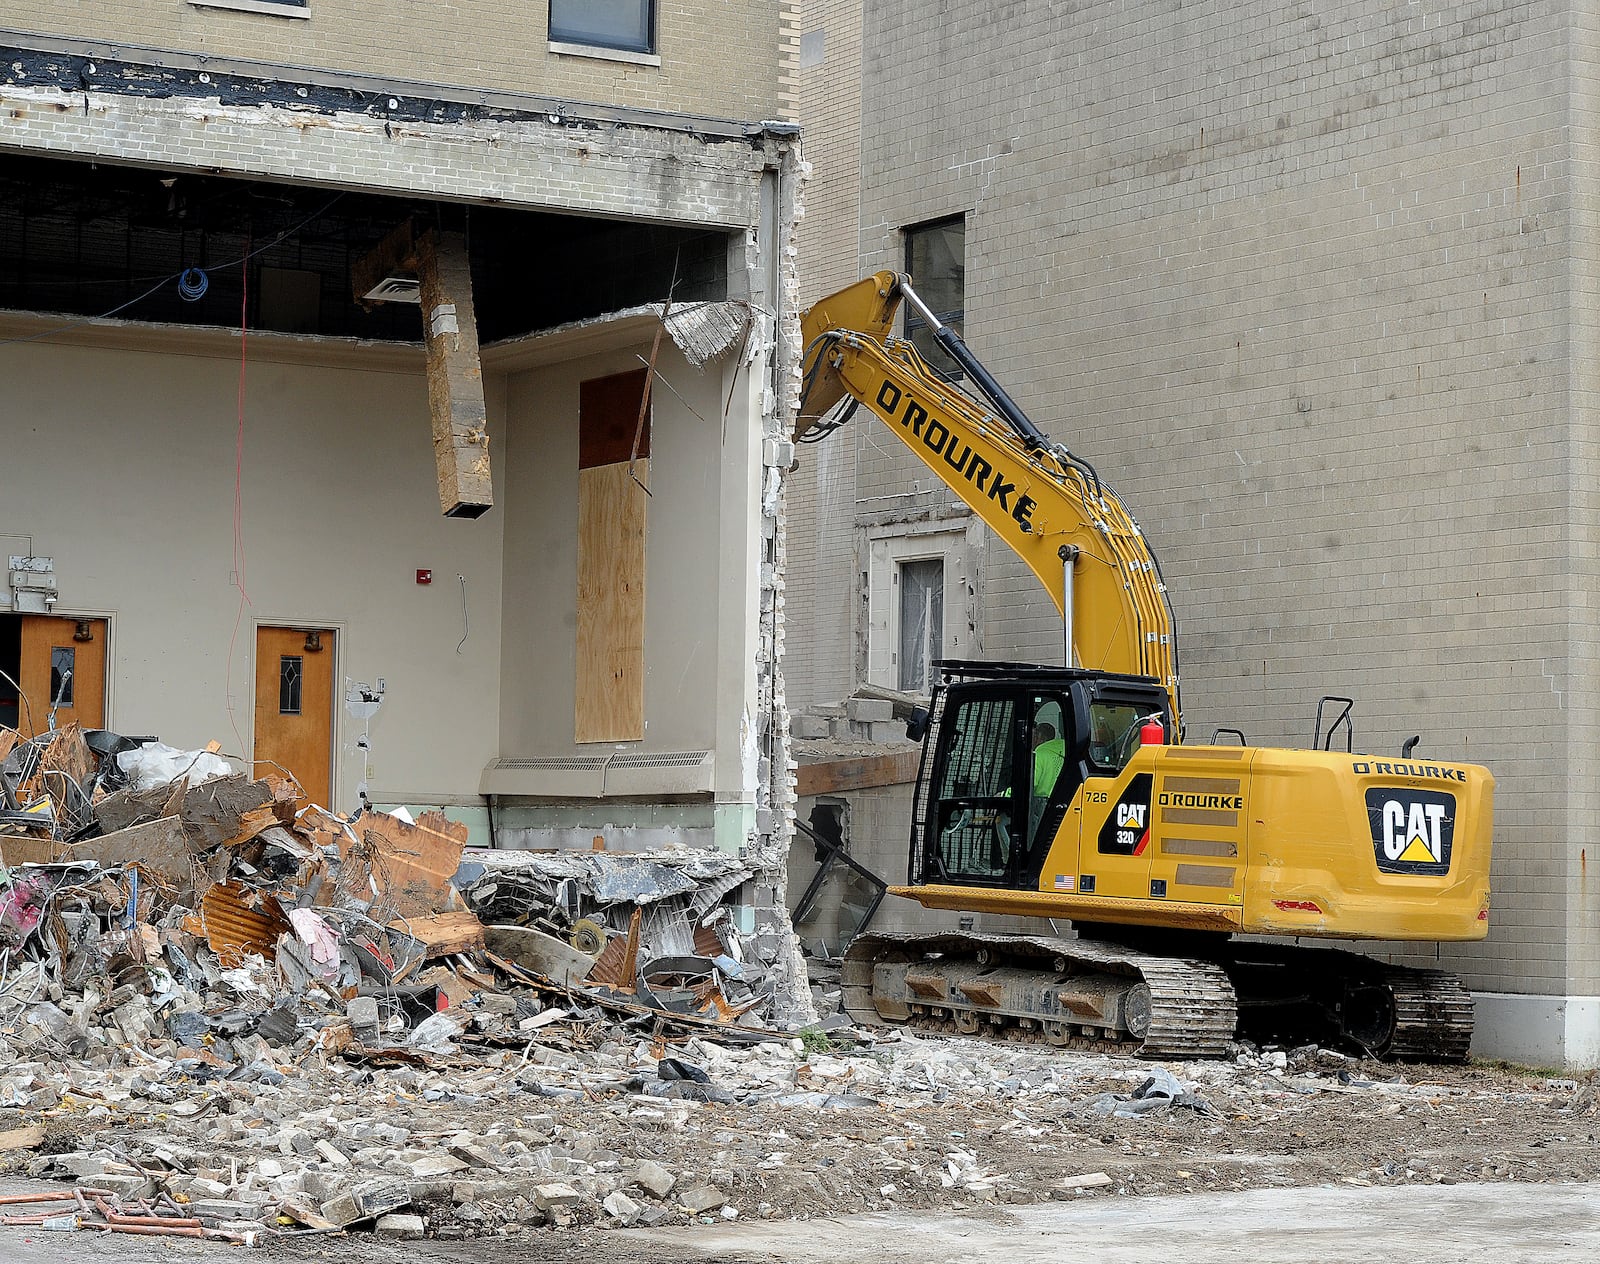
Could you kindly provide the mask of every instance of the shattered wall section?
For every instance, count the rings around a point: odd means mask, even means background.
[[[791,752],[783,667],[785,629],[784,586],[786,563],[784,484],[793,464],[792,426],[800,389],[799,279],[793,233],[802,213],[803,170],[797,141],[778,147],[771,228],[762,251],[753,252],[754,263],[765,270],[775,304],[770,388],[763,396],[761,528],[763,536],[758,651],[761,728],[754,858],[759,866],[755,903],[757,930],[781,953],[774,1007],[779,1016],[793,1022],[815,1022],[807,971],[787,914],[787,864],[795,811],[795,766]]]

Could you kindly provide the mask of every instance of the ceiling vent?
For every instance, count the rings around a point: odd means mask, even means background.
[[[363,296],[364,300],[380,302],[405,303],[420,305],[420,284],[417,278],[403,275],[393,275],[384,278]]]

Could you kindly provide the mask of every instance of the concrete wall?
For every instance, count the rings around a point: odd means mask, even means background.
[[[216,739],[228,753],[248,753],[252,737],[254,628],[258,622],[336,628],[339,679],[386,680],[387,696],[372,724],[372,797],[385,802],[476,801],[478,775],[498,742],[502,517],[448,521],[439,515],[421,350],[349,349],[268,335],[250,338],[246,371],[242,505],[245,606],[233,584],[235,456],[241,364],[238,338],[225,332],[96,331],[97,345],[1,344],[0,546],[53,556],[60,585],[58,612],[111,618],[108,725],[190,749]],[[361,729],[338,708],[334,807],[351,810],[364,765],[353,744]],[[464,629],[459,574],[466,575],[471,634],[456,653]],[[500,427],[501,392],[490,390],[491,425]],[[415,584],[417,568],[433,569],[432,586]]]
[[[1444,947],[1439,957],[1482,991],[1584,998],[1596,992],[1598,901],[1585,872],[1594,826],[1594,358],[1594,230],[1594,19],[1561,2],[1351,4],[1328,10],[1256,3],[1142,7],[911,3],[869,10],[865,29],[860,270],[900,265],[902,225],[966,214],[968,340],[1035,419],[1098,467],[1139,517],[1164,563],[1178,618],[1189,733],[1238,724],[1259,744],[1306,744],[1321,693],[1354,694],[1358,745],[1387,752],[1420,731],[1423,753],[1488,763],[1498,778],[1493,928],[1486,944]],[[987,656],[1050,660],[1058,652],[1056,615],[1006,549],[991,549],[985,587]],[[910,501],[924,467],[895,447],[858,440],[857,511]],[[1596,1044],[1568,1031],[1555,1055]],[[1592,1005],[1562,1010],[1581,1026]]]
[[[359,7],[328,0],[312,0],[304,7],[244,1],[241,11],[181,1],[124,0],[108,5],[69,0],[25,0],[6,14],[5,26],[18,31],[126,46],[131,36],[143,48],[450,86],[454,85],[729,119],[785,118],[793,107],[783,72],[791,68],[794,51],[788,3],[766,0],[729,5],[703,2],[658,5],[658,65],[596,50],[585,56],[553,51],[548,36],[548,3],[517,4],[494,0],[467,11],[431,0],[420,4],[391,0]]]

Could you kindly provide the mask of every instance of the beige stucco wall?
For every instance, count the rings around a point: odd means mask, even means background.
[[[480,774],[493,757],[597,752],[574,744],[578,386],[584,379],[639,368],[649,337],[537,368],[486,373],[497,505],[480,520],[446,520],[439,515],[421,351],[255,335],[246,369],[244,516],[246,606],[227,670],[239,597],[231,586],[238,339],[229,333],[132,329],[77,334],[125,346],[0,345],[0,373],[9,387],[0,407],[0,548],[53,556],[62,589],[57,613],[106,615],[112,618],[109,726],[193,747],[215,738],[230,752],[247,752],[251,732],[254,624],[336,627],[341,677],[387,683],[386,701],[372,724],[371,796],[379,802],[477,802]],[[732,749],[724,793],[740,797],[740,708],[720,695],[723,615],[720,504],[743,448],[724,448],[721,420],[726,368],[693,369],[668,340],[658,354],[648,506],[645,640],[646,739],[615,748],[648,753]],[[336,806],[352,807],[363,761],[354,744],[362,729],[340,713]],[[432,585],[416,585],[417,568],[433,570]],[[463,622],[461,576],[465,576],[469,620]]]
[[[502,511],[475,521],[445,520],[439,512],[421,352],[380,350],[335,355],[298,340],[252,335],[245,372],[243,515],[245,609],[231,583],[240,350],[237,336],[215,331],[162,334],[136,330],[69,334],[101,345],[0,344],[0,548],[53,556],[61,591],[56,613],[111,617],[109,726],[191,748],[215,739],[229,752],[247,752],[252,734],[254,625],[276,622],[337,628],[340,678],[387,681],[387,697],[372,723],[372,796],[379,801],[470,802],[498,739]],[[352,809],[363,762],[353,744],[361,729],[337,707],[336,808]],[[471,632],[457,654],[464,627],[459,573],[466,576]],[[433,569],[432,586],[415,584],[417,568]],[[490,389],[491,419],[498,428],[500,395]],[[0,323],[0,339],[31,327]]]
[[[786,117],[779,72],[792,40],[779,20],[787,6],[776,0],[742,0],[734,4],[698,2],[657,5],[659,66],[551,52],[547,32],[548,4],[488,0],[467,10],[436,0],[385,0],[358,6],[343,0],[316,0],[287,16],[197,6],[184,0],[115,0],[107,5],[65,0],[24,0],[5,15],[4,26],[23,32],[124,45],[131,39],[144,48],[452,86],[461,86],[728,119],[769,119]]]
[[[611,744],[576,745],[573,740],[577,614],[578,404],[581,381],[639,369],[652,348],[649,339],[612,350],[510,375],[507,391],[506,479],[515,490],[506,507],[505,521],[502,749],[509,756],[603,753]],[[692,366],[665,340],[656,360],[658,373],[670,385],[653,390],[646,527],[645,622],[645,739],[614,748],[650,752],[711,750],[716,739],[719,646],[717,616],[719,564],[714,513],[723,472],[719,427],[721,374],[715,365],[703,373]]]

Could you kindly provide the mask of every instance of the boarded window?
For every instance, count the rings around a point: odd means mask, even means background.
[[[647,495],[640,484],[648,485],[650,419],[645,397],[645,370],[584,381],[580,389],[578,498],[579,506],[575,741],[584,742],[641,740],[644,734],[644,596]]]
[[[549,23],[549,38],[554,41],[646,53],[655,52],[655,6],[653,0],[550,0]]]

